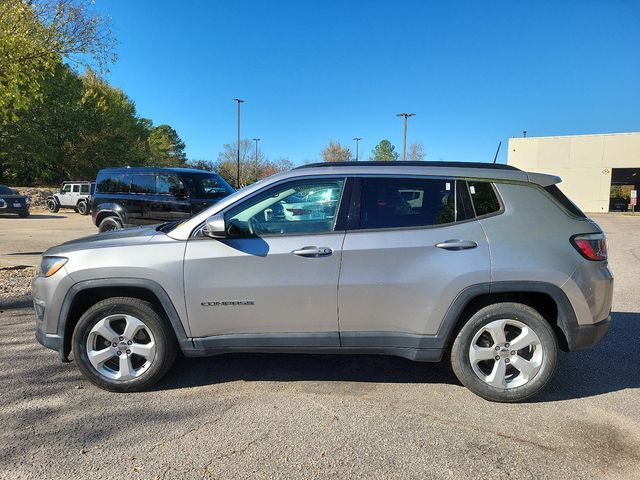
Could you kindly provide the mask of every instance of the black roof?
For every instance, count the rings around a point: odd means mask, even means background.
[[[431,167],[444,167],[492,169],[503,170],[514,170],[518,171],[521,170],[511,165],[503,164],[498,164],[479,162],[434,161],[349,161],[347,162],[322,162],[309,164],[296,167],[296,169],[326,167],[337,167],[360,166],[408,166]]]
[[[160,173],[164,172],[187,173],[201,173],[214,174],[216,173],[204,170],[180,167],[164,167],[146,166],[144,167],[109,167],[101,169],[99,173],[103,172],[108,173],[128,173],[132,174],[137,173]]]

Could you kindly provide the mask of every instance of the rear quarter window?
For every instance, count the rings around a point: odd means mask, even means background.
[[[490,182],[474,181],[468,182],[469,190],[475,211],[477,217],[488,215],[499,212],[501,209],[501,205],[494,188]]]

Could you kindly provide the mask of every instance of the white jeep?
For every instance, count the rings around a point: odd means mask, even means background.
[[[72,208],[77,212],[83,215],[90,214],[90,198],[95,185],[94,183],[86,181],[63,182],[59,192],[51,196],[47,197],[46,204],[49,211],[53,213],[58,212],[60,208]]]

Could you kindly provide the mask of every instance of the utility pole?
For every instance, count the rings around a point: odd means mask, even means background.
[[[254,168],[255,180],[257,183],[258,179],[258,167],[259,163],[258,148],[258,142],[262,139],[258,138],[252,138],[255,142],[255,159]]]
[[[406,161],[406,149],[407,127],[407,121],[408,117],[411,117],[416,115],[413,113],[400,113],[396,115],[399,117],[404,117],[404,125],[403,146],[403,161]]]
[[[358,161],[359,159],[359,141],[363,139],[360,137],[354,137],[356,138],[352,139],[356,141],[356,154],[355,161]]]
[[[244,100],[237,98],[232,99],[237,102],[237,136],[238,134],[237,141],[237,177],[236,188],[239,189],[240,187],[240,104],[244,102]]]

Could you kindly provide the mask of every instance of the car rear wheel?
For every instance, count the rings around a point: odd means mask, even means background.
[[[51,198],[52,199],[47,199],[46,203],[48,210],[52,213],[57,213],[59,210],[59,205],[55,199]]]
[[[105,218],[100,222],[99,227],[99,233],[110,231],[122,229],[123,227],[120,221],[116,217],[110,216]]]
[[[83,200],[78,202],[77,207],[77,212],[82,215],[86,215],[89,213],[89,209],[88,205],[86,201]]]
[[[462,384],[478,395],[488,400],[500,402],[517,402],[526,400],[534,396],[542,390],[552,376],[556,366],[558,349],[556,336],[551,326],[537,311],[526,305],[515,303],[497,303],[483,308],[474,314],[460,331],[455,340],[451,352],[451,361],[454,372]]]
[[[173,364],[177,353],[177,344],[173,331],[154,309],[150,303],[139,299],[126,297],[112,297],[99,302],[84,313],[75,328],[72,340],[72,349],[79,369],[91,382],[103,389],[119,392],[141,391],[150,387],[163,377]]]

